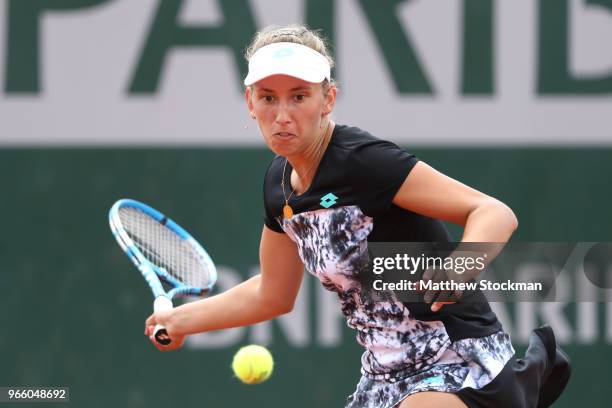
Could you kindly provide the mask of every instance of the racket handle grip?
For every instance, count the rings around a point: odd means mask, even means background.
[[[163,325],[157,324],[154,329],[153,335],[156,341],[160,344],[165,345],[169,345],[172,341],[168,334],[166,329]],[[171,300],[165,296],[160,296],[155,299],[154,304],[154,312],[158,312],[162,311],[171,310],[173,307]]]
[[[154,335],[155,341],[162,345],[168,345],[170,344],[172,340],[171,339],[168,335],[167,331],[163,325],[156,325],[154,331]]]

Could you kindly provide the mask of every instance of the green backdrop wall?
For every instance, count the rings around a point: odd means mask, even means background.
[[[240,407],[340,407],[358,379],[360,351],[348,329],[342,332],[341,342],[326,346],[313,340],[298,347],[286,337],[286,330],[275,323],[269,345],[276,357],[276,373],[270,381],[258,386],[244,386],[232,377],[229,364],[238,346],[253,340],[248,329],[236,341],[217,347],[191,347],[167,354],[156,352],[143,335],[143,324],[151,309],[151,297],[145,283],[117,246],[108,229],[107,210],[117,198],[128,197],[140,199],[167,212],[204,242],[218,264],[234,270],[245,278],[256,262],[261,223],[261,183],[270,153],[262,149],[122,149],[4,149],[0,151],[0,213],[4,215],[0,237],[0,362],[0,385],[43,385],[70,386],[73,407]],[[524,241],[612,241],[612,193],[609,178],[612,173],[612,149],[417,149],[418,156],[440,170],[509,204],[519,216],[520,226],[514,239]],[[611,338],[606,339],[610,319],[606,303],[596,305],[601,326],[595,338],[585,343],[575,334],[565,345],[575,364],[574,376],[558,407],[568,407],[586,403],[590,406],[607,406],[608,372],[601,362],[612,359]],[[309,276],[309,331],[321,331],[316,310],[321,306],[314,288],[317,283]],[[522,354],[525,345],[516,341],[517,351]],[[566,312],[573,317],[574,304]]]

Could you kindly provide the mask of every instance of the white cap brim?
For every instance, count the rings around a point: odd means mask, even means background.
[[[311,83],[318,83],[331,79],[331,68],[328,60],[321,54],[309,47],[300,44],[283,42],[270,44],[259,49],[251,58],[249,62],[249,71],[247,76],[244,81],[244,86],[249,86],[263,79],[273,75],[286,75],[298,78]]]

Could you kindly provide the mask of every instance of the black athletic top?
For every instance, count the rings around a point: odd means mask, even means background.
[[[264,190],[265,225],[276,232],[285,233],[297,244],[300,256],[308,271],[320,279],[325,288],[337,293],[349,326],[357,330],[357,341],[367,349],[362,359],[363,372],[367,375],[388,378],[398,372],[418,368],[438,358],[452,341],[466,338],[483,337],[501,330],[501,326],[482,293],[478,291],[470,294],[470,302],[463,299],[454,304],[446,305],[438,312],[431,312],[429,303],[406,303],[385,295],[378,299],[363,295],[362,287],[372,273],[369,265],[368,242],[448,242],[450,238],[444,226],[440,221],[411,212],[393,204],[392,200],[418,159],[389,141],[381,140],[358,128],[336,125],[329,143],[310,186],[303,194],[291,198],[289,202],[295,214],[291,219],[283,219],[284,198],[281,186],[285,158],[278,156],[273,159],[265,175]],[[290,195],[291,164],[287,162],[284,177]]]

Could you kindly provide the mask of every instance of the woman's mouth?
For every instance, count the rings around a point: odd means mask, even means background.
[[[288,139],[296,136],[295,135],[295,134],[288,132],[278,132],[273,135],[275,136],[282,139]]]

